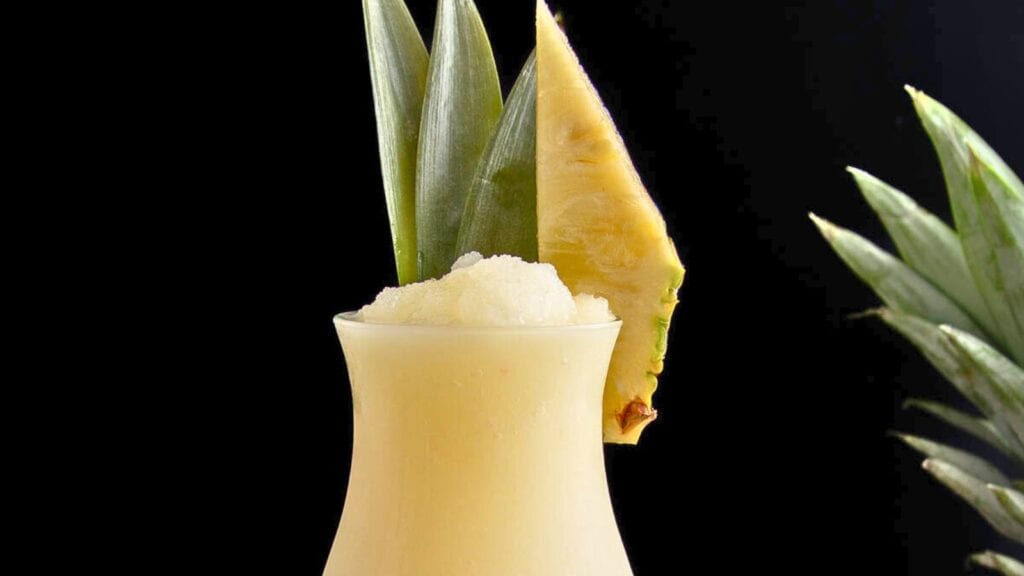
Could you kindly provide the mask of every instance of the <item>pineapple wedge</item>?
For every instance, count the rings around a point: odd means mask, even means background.
[[[537,2],[537,183],[538,247],[540,261],[554,264],[562,280],[575,293],[590,293],[606,298],[623,325],[612,358],[604,394],[604,440],[609,443],[635,444],[645,426],[657,416],[651,402],[663,364],[669,323],[685,273],[661,215],[642,184],[613,121],[544,1]]]

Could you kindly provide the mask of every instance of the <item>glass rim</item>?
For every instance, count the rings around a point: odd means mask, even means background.
[[[623,320],[619,319],[596,323],[557,325],[532,325],[498,326],[449,325],[427,324],[412,324],[369,322],[355,318],[359,311],[349,311],[337,314],[333,317],[333,321],[336,326],[342,326],[364,330],[375,330],[452,332],[484,332],[493,333],[498,332],[515,333],[597,331],[613,327],[620,328]]]

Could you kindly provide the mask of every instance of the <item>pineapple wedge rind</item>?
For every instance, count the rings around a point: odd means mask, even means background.
[[[611,362],[605,390],[604,438],[606,442],[635,444],[645,426],[657,416],[650,403],[663,362],[668,327],[684,272],[661,215],[643,186],[609,114],[547,6],[540,0],[537,6],[537,59],[538,79],[537,116],[538,251],[541,261],[552,263],[572,292],[586,292],[607,298],[614,313],[624,322]]]
[[[416,177],[416,219],[420,279],[435,278],[447,273],[456,258],[456,244],[466,201],[478,163],[489,141],[502,110],[502,99],[497,71],[487,35],[473,0],[439,0],[420,130]]]
[[[363,0],[364,21],[374,101],[381,169],[399,283],[403,285],[418,280],[415,211],[416,163],[420,123],[428,65],[428,56],[424,43],[406,6],[401,0]]]

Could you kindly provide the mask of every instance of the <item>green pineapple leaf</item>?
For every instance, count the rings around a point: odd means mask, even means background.
[[[836,252],[857,275],[876,292],[881,299],[892,309],[923,318],[936,323],[955,325],[973,333],[980,333],[980,329],[952,300],[899,260],[856,233],[838,226],[811,213],[810,217]]]
[[[1024,495],[1016,490],[1008,487],[994,484],[990,484],[988,488],[995,496],[1006,512],[1022,527],[1024,527]]]
[[[1024,371],[983,341],[967,333],[948,326],[940,326],[940,330],[946,335],[952,345],[959,353],[962,370],[966,367],[972,368],[971,374],[981,375],[973,381],[975,389],[985,402],[997,407],[996,410],[1015,434],[1020,443],[1024,443]]]
[[[857,168],[847,167],[848,172],[852,175],[862,194],[879,217],[896,246],[903,261],[960,305],[967,313],[985,325],[991,325],[988,309],[971,276],[959,238],[951,228],[930,212],[922,208],[911,198],[870,174]]]
[[[995,448],[1005,455],[1012,456],[1006,444],[997,431],[993,423],[986,419],[967,414],[937,402],[917,398],[904,401],[904,408],[913,408],[929,414],[969,434]]]
[[[987,551],[970,556],[970,560],[977,565],[1002,573],[1005,576],[1024,576],[1024,564],[1013,558],[990,551]]]
[[[1012,422],[1020,418],[1013,404],[1005,404],[999,399],[1001,394],[994,391],[992,385],[978,367],[953,341],[959,333],[947,327],[942,328],[922,319],[888,309],[880,309],[875,312],[880,318],[910,341],[929,361],[934,367],[987,417],[1007,448],[1019,462],[1024,462],[1024,445],[1014,430]],[[984,357],[984,343],[975,338],[964,342],[964,347],[976,348],[979,356]]]
[[[958,495],[973,507],[1000,533],[1009,538],[1019,542],[1024,542],[1024,526],[1020,525],[1008,514],[986,483],[970,475],[954,465],[935,458],[929,458],[923,462],[923,468]]]
[[[918,436],[901,433],[892,434],[912,448],[930,458],[935,458],[949,463],[980,480],[992,484],[1009,484],[1010,480],[997,468],[983,459],[968,452],[926,439]]]
[[[420,130],[416,182],[416,214],[419,257],[419,275],[421,279],[438,277],[447,272],[456,258],[456,244],[466,199],[473,182],[474,173],[501,113],[502,101],[498,75],[486,32],[473,0],[440,0],[437,13]]]
[[[961,119],[944,105],[911,86],[905,86],[923,126],[931,139],[939,157],[950,194],[951,203],[955,206],[964,193],[969,192],[967,180],[968,147],[973,148],[983,163],[990,167],[1000,180],[1006,184],[1008,193],[1019,199],[1024,199],[1024,183],[991,147]],[[958,194],[954,198],[954,191]]]
[[[911,342],[949,382],[981,411],[983,419],[934,402],[910,399],[904,406],[921,409],[999,449],[1019,466],[1024,464],[1024,183],[975,132],[947,108],[908,86],[916,111],[934,145],[942,167],[956,225],[956,232],[901,192],[865,172],[848,167],[866,200],[880,217],[902,257],[900,262],[861,237],[811,216],[842,259],[890,306],[872,312]],[[1024,480],[1006,478],[1000,470],[975,455],[919,437],[901,434],[900,439],[929,456],[922,467],[973,506],[999,533],[1024,544]],[[1011,576],[1024,576],[1024,567],[1019,560],[989,551],[971,556],[972,562]],[[949,297],[948,302],[936,297],[927,288]]]
[[[1024,362],[1024,199],[1013,195],[1008,186],[991,167],[982,161],[973,146],[968,146],[969,166],[973,205],[963,209],[972,213],[964,218],[978,225],[961,232],[963,246],[972,253],[971,270],[977,284],[981,287],[998,326],[1006,349],[1020,362]]]
[[[456,254],[460,255],[475,250],[485,256],[508,254],[519,256],[529,261],[537,261],[536,168],[536,78],[535,55],[531,53],[510,93],[496,129],[476,171],[467,199],[459,233]]]
[[[993,324],[984,326],[1000,346],[1019,362],[1024,363],[1024,246],[1024,184],[995,152],[964,122],[944,106],[920,92],[908,87],[916,110],[937,151],[944,175],[957,228],[972,277],[989,310],[988,320]]]
[[[403,0],[363,0],[364,21],[373,92],[381,169],[399,283],[404,284],[417,280],[417,259],[415,210],[415,182],[419,131],[428,64],[428,56],[424,43]]]

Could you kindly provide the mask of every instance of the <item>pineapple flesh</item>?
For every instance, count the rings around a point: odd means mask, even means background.
[[[607,442],[635,444],[645,426],[657,416],[651,404],[665,353],[669,323],[685,273],[661,215],[642,184],[613,121],[545,3],[541,0],[537,9],[537,183],[538,248],[540,261],[552,263],[573,293],[589,293],[606,298],[624,325],[612,357],[604,399],[604,437]]]

